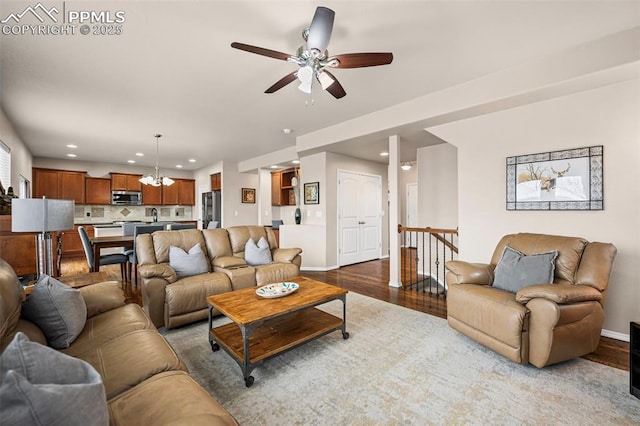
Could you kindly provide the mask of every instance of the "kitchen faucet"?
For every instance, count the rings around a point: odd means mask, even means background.
[[[156,208],[152,208],[152,213],[153,221],[154,223],[158,221],[158,212]]]

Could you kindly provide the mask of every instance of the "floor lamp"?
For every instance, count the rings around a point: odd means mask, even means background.
[[[12,199],[12,232],[39,232],[36,236],[36,253],[37,275],[38,280],[42,275],[54,276],[51,231],[74,230],[74,201],[67,200],[48,199],[44,197],[40,199],[36,198],[26,199]]]

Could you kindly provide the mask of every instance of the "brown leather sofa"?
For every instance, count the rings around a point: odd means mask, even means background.
[[[87,319],[84,329],[72,344],[61,352],[85,361],[92,365],[102,378],[106,393],[111,425],[152,424],[156,425],[169,424],[237,425],[235,419],[189,376],[186,367],[171,347],[157,331],[139,305],[124,303],[124,294],[118,282],[104,282],[79,289],[87,305]],[[20,317],[22,303],[25,297],[23,289],[10,265],[0,258],[0,354],[19,331],[23,332],[31,341],[46,345],[47,341],[42,331],[34,324]]]
[[[539,368],[586,354],[595,351],[598,345],[604,319],[604,307],[609,279],[616,250],[613,244],[591,242],[581,238],[525,233],[505,235],[498,244],[489,264],[471,263],[455,260],[446,262],[448,287],[447,300],[447,316],[449,325],[474,340],[515,362],[523,364],[530,363]],[[526,286],[515,293],[492,287],[495,269],[506,245],[526,255],[557,251],[553,283]]]
[[[138,235],[136,242],[137,256],[142,285],[143,306],[155,326],[171,328],[207,318],[208,312],[206,297],[230,291],[289,279],[298,275],[301,262],[301,248],[278,248],[275,236],[271,228],[259,226],[236,226],[221,229],[166,231],[158,231],[152,234]],[[199,242],[206,254],[210,272],[178,279],[174,270],[169,266],[169,248],[173,246],[188,251]],[[274,263],[250,267],[244,259],[244,249],[249,237],[256,242],[263,236],[269,245]]]

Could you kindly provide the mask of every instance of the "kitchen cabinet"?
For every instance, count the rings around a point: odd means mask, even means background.
[[[74,200],[76,204],[85,204],[85,182],[86,172],[82,171],[72,171],[34,168],[32,169],[33,181],[33,198],[40,198],[45,195],[48,198]]]
[[[98,178],[86,177],[85,182],[85,200],[86,204],[99,205],[107,205],[111,204],[111,179],[105,178]]]
[[[293,179],[297,174],[298,180],[298,185],[301,186],[300,175],[300,168],[298,167],[275,172],[272,172],[272,206],[295,206],[295,200],[293,183]]]
[[[139,180],[143,175],[128,174],[118,173],[110,173],[111,177],[111,190],[134,191],[142,191],[142,184]]]
[[[221,191],[221,173],[216,173],[211,175],[211,191]]]
[[[84,226],[85,229],[90,238],[94,236],[94,228],[90,225],[75,225],[73,230],[63,231],[62,234],[62,258],[79,257],[84,257],[85,254],[81,239],[78,230],[78,226]]]
[[[189,179],[185,179],[171,178],[174,180],[174,184],[169,186],[162,186],[162,205],[195,205],[195,180]]]
[[[163,190],[162,186],[142,185],[142,201],[143,205],[162,205],[162,190]]]

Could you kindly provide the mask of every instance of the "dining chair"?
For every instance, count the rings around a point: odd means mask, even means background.
[[[127,251],[128,257],[128,274],[130,278],[131,282],[135,282],[137,285],[138,279],[137,257],[136,254],[136,240],[138,235],[143,234],[150,234],[156,231],[162,230],[166,229],[164,224],[160,224],[144,225],[139,224],[134,227],[133,234],[133,243],[132,250]],[[132,268],[133,270],[133,276],[132,273]]]
[[[125,282],[127,278],[126,269],[126,264],[128,261],[128,256],[118,253],[115,254],[101,255],[99,261],[99,266],[106,265],[120,264],[121,270],[121,277]],[[94,260],[94,253],[90,238],[89,237],[86,230],[83,226],[79,226],[78,230],[89,267],[90,272],[99,272],[93,270]]]

